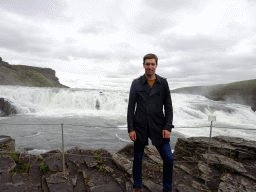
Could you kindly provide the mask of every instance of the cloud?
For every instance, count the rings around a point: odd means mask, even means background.
[[[188,36],[178,35],[176,33],[172,33],[165,36],[163,36],[159,42],[157,42],[158,45],[165,48],[167,50],[177,52],[188,52],[191,54],[196,54],[196,55],[200,54],[204,54],[210,52],[222,52],[228,49],[236,44],[239,39],[219,38],[198,34],[192,36]]]
[[[33,53],[37,53],[41,54],[43,52],[47,52],[45,53],[51,52],[51,48],[55,41],[51,36],[46,35],[47,31],[43,28],[39,26],[33,21],[17,16],[17,14],[11,13],[5,11],[0,9],[0,30],[1,32],[0,47],[22,53],[27,52]]]
[[[91,34],[95,35],[99,36],[97,35],[102,35],[115,32],[117,30],[115,26],[109,23],[101,21],[97,21],[85,26],[78,30],[78,32],[79,32],[85,35]]]
[[[156,0],[145,0],[144,3],[148,6],[152,8],[161,10],[162,11],[177,11],[181,9],[190,9],[198,7],[199,1],[191,0],[174,0],[170,1],[162,0],[154,1]]]
[[[0,2],[0,6],[1,8],[14,13],[21,14],[25,16],[31,17],[35,17],[54,18],[60,16],[67,7],[66,3],[64,1],[60,0],[33,0],[1,0]]]
[[[169,27],[170,27],[171,24],[169,19],[160,14],[157,14],[153,13],[152,15],[152,11],[144,11],[139,14],[134,18],[133,25],[136,32],[143,34],[148,34],[155,35],[155,33],[158,33],[164,30]]]
[[[255,64],[256,40],[256,5],[254,1],[238,0],[215,1],[209,0],[202,1],[196,0],[175,0],[171,1],[157,0],[120,1],[116,0],[104,1],[88,1],[78,0],[70,1],[58,0],[54,1],[48,0],[43,1],[37,0],[22,0],[18,1],[10,0],[1,0],[0,5],[0,29],[1,33],[0,46],[1,57],[12,64],[25,64],[44,67],[50,67],[63,73],[73,73],[67,81],[74,87],[77,83],[80,87],[85,86],[124,87],[129,88],[131,81],[144,73],[142,62],[143,56],[148,53],[155,53],[159,58],[159,64],[156,73],[167,78],[172,88],[186,86],[207,85],[255,78],[256,68]],[[97,81],[89,82],[93,79],[100,79]],[[79,79],[83,77],[89,77],[84,80]],[[65,78],[66,74],[60,77]]]

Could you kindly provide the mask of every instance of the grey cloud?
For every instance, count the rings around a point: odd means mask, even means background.
[[[54,52],[53,55],[55,55],[58,59],[66,61],[82,59],[86,59],[101,60],[109,61],[111,58],[111,53],[107,51],[93,51],[88,48],[82,48],[84,49],[77,48],[74,46],[70,46],[70,45],[66,47],[63,47],[60,49]]]
[[[1,32],[0,47],[5,48],[12,50],[14,50],[20,52],[50,52],[51,47],[52,39],[41,37],[36,35],[32,32],[27,32],[26,30],[22,31],[15,30],[8,28],[0,27]]]
[[[145,3],[146,5],[156,9],[166,10],[175,11],[181,8],[186,8],[197,5],[195,0],[174,0],[170,1],[162,0],[145,0]]]
[[[60,0],[33,0],[1,0],[0,3],[0,7],[5,10],[28,16],[33,16],[33,17],[37,16],[47,18],[51,18],[60,16],[60,15],[67,7],[66,3],[64,1]]]
[[[164,30],[165,29],[171,26],[171,24],[172,24],[170,20],[162,15],[158,14],[151,13],[150,11],[145,11],[141,13],[134,18],[134,21],[132,25],[133,25],[135,30],[139,33],[146,34],[154,34]]]
[[[205,36],[205,35],[198,34],[198,35],[190,37],[181,36],[174,34],[170,34],[166,36],[160,39],[163,39],[157,43],[156,44],[161,46],[168,50],[173,51],[193,52],[194,54],[195,52],[199,53],[214,52],[214,51],[218,52],[222,52],[226,50],[237,43],[239,39],[219,38],[220,39]]]
[[[90,34],[99,35],[103,33],[111,33],[115,31],[116,31],[116,27],[111,24],[107,23],[108,22],[97,21],[92,24],[85,26],[78,30],[79,33],[86,34]]]
[[[238,59],[234,58],[223,57],[222,59],[218,60],[216,59],[212,65],[210,59],[208,63],[204,63],[200,65],[189,63],[187,65],[183,63],[178,67],[180,71],[174,71],[168,72],[168,70],[160,70],[159,74],[167,77],[169,82],[176,82],[172,83],[172,87],[196,86],[205,85],[221,84],[225,83],[238,81],[245,80],[244,74],[247,74],[246,79],[255,79],[256,65],[255,67],[251,64],[256,62],[255,58],[248,59],[248,62],[242,58]],[[249,71],[248,67],[251,67]]]

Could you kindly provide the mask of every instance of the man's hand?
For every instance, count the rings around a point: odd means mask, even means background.
[[[129,136],[132,141],[136,141],[136,132],[135,131],[131,131],[130,133],[129,131]]]
[[[170,137],[171,133],[170,131],[164,129],[162,132],[163,138],[167,138],[168,139]]]

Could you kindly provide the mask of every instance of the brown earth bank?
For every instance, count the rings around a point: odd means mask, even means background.
[[[53,69],[47,68],[43,68],[30,66],[22,65],[11,65],[7,62],[3,61],[1,57],[0,58],[0,85],[16,85],[20,86],[41,87],[51,87],[68,88],[67,86],[60,84],[59,80],[56,76],[55,77],[56,73]]]
[[[254,80],[251,80],[235,82],[227,84],[214,85],[210,86],[201,86],[187,87],[171,90],[171,93],[178,93],[189,94],[202,95],[212,100],[219,101],[226,101],[231,103],[235,103],[247,105],[251,106],[254,111],[256,110],[256,79],[252,79]]]
[[[65,174],[63,170],[63,154],[58,150],[53,150],[38,156],[21,152],[16,152],[10,153],[1,151],[0,160],[0,191],[4,192],[11,191],[29,191],[60,192],[64,191],[77,192],[83,191],[94,192],[122,192],[132,191],[132,172],[133,150],[133,144],[129,144],[115,154],[111,153],[104,149],[94,150],[81,149],[76,147],[65,151]],[[179,138],[176,144],[174,155],[175,159],[174,164],[173,187],[173,192],[199,192],[203,191],[212,192],[228,192],[237,191],[256,192],[256,141],[248,141],[240,138],[226,137],[216,137],[212,138],[210,147],[208,175],[207,170],[208,148],[209,138],[205,137],[194,137],[192,138]],[[142,191],[147,192],[160,192],[162,189],[162,178],[163,166],[162,161],[155,147],[151,146],[146,146],[143,162],[143,186]],[[2,138],[8,136],[1,136],[0,143]],[[9,138],[9,142],[14,142]]]

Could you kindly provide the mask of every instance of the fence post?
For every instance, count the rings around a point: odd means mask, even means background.
[[[65,178],[65,163],[64,150],[64,140],[63,127],[63,123],[61,124],[62,136],[62,147],[63,161],[63,174]]]
[[[211,121],[210,130],[209,142],[208,147],[207,163],[206,172],[205,187],[206,189],[207,185],[208,175],[209,159],[210,149],[211,139],[212,129],[212,125],[213,121],[216,121],[216,116],[208,116],[208,121]]]

